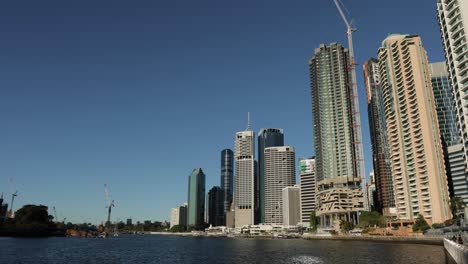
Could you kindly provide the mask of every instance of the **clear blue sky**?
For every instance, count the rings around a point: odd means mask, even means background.
[[[169,209],[186,201],[187,179],[193,167],[202,167],[207,176],[207,190],[220,183],[220,150],[234,147],[234,132],[246,129],[247,110],[251,112],[252,126],[256,133],[262,127],[279,127],[285,130],[285,144],[295,146],[297,157],[313,156],[311,108],[308,74],[308,59],[320,44],[334,42],[346,43],[345,28],[332,0],[256,1],[185,0],[149,1],[32,1],[3,1],[0,13],[0,188],[9,198],[12,190],[18,189],[19,193],[15,207],[30,203],[39,203],[56,207],[60,218],[64,216],[71,221],[100,223],[106,216],[103,184],[107,183],[115,202],[114,219],[155,220],[169,219]],[[431,62],[444,60],[436,17],[436,0],[395,0],[389,1],[343,0],[356,23],[355,42],[363,126],[367,174],[372,168],[365,93],[362,78],[362,63],[375,54],[381,42],[390,33],[421,34]]]

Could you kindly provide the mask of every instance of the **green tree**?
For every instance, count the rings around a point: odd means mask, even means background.
[[[173,226],[170,230],[170,232],[186,232],[187,230],[186,226],[180,225],[177,225]]]
[[[378,212],[375,211],[371,212],[361,212],[360,216],[359,217],[359,227],[363,228],[374,227],[374,226],[383,227],[385,224],[385,218]]]
[[[419,231],[423,232],[429,229],[430,229],[430,227],[422,215],[418,215],[418,216],[415,223],[412,228],[414,233]]]
[[[354,227],[352,223],[345,220],[341,220],[340,223],[340,230],[344,233],[346,233],[352,230]]]
[[[462,198],[458,196],[457,196],[450,198],[450,206],[453,217],[453,219],[458,219],[459,212],[463,209],[466,205]]]
[[[317,219],[315,210],[314,209],[311,213],[310,218],[310,228],[314,233],[317,229]]]
[[[38,205],[25,205],[15,213],[15,217],[14,219],[15,223],[20,225],[37,224],[48,224],[52,221],[53,217],[49,217],[48,210],[47,206],[42,205],[36,206]]]

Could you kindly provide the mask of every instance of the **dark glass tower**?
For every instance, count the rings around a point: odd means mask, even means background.
[[[224,197],[225,197],[223,189],[217,186],[215,186],[209,191],[208,196],[208,223],[213,226],[224,226],[225,224],[224,201]]]
[[[187,224],[196,228],[197,229],[203,228],[204,224],[205,200],[205,175],[201,168],[194,169],[189,177],[188,190],[188,203]]]
[[[257,185],[255,189],[256,213],[256,222],[265,223],[265,175],[264,156],[264,152],[265,148],[272,147],[284,146],[284,135],[282,129],[274,128],[268,128],[266,129],[261,129],[259,133],[258,140],[258,162]]]
[[[234,154],[231,149],[225,149],[221,151],[221,187],[224,191],[224,196],[223,203],[224,213],[229,212],[233,197],[233,180],[234,170],[233,172],[234,160],[233,161]]]

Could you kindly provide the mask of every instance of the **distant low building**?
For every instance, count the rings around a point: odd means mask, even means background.
[[[126,221],[126,225],[132,225],[132,219],[130,218],[129,217]]]

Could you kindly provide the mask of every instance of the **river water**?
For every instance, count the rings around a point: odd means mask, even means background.
[[[265,263],[269,264],[280,263],[302,264],[341,263],[366,263],[407,264],[415,263],[434,264],[447,263],[443,246],[391,243],[381,243],[361,241],[310,241],[298,239],[252,239],[188,237],[153,235],[126,235],[108,239],[88,238],[52,238],[34,239],[0,238],[0,263],[35,263],[39,264],[60,263],[80,264],[97,263],[129,263],[133,264],[144,263],[239,263],[243,264],[254,263]]]

